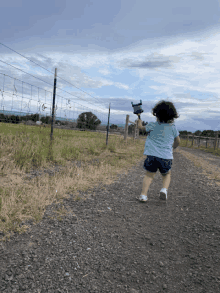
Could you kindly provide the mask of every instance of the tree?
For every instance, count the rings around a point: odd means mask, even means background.
[[[202,130],[201,136],[208,137],[215,137],[215,134],[213,130],[204,130],[203,132]]]
[[[116,129],[117,131],[118,127],[119,126],[112,124],[111,124],[109,128],[111,130],[112,130]],[[107,124],[106,129],[107,131],[108,126]]]
[[[181,135],[185,135],[184,136],[188,134],[189,134],[189,132],[185,130],[183,131],[179,131],[180,136]]]
[[[96,130],[97,126],[101,124],[101,122],[97,117],[96,115],[91,112],[84,112],[80,114],[77,120],[77,126],[75,127],[82,129],[82,128],[85,129]]]
[[[111,126],[110,124],[110,129],[116,129],[117,131],[118,127],[118,126],[114,124],[112,124]]]
[[[10,123],[13,123],[14,124],[16,120],[16,116],[15,115],[11,115],[10,118]]]
[[[196,136],[200,136],[202,132],[199,130],[198,130],[193,134]]]
[[[45,116],[41,117],[40,121],[42,121],[42,123],[46,124],[50,124],[52,120],[52,116],[48,116],[44,117]]]

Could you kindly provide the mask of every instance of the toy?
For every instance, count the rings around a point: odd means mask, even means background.
[[[142,100],[139,101],[141,102],[137,104],[133,104],[133,102],[131,102],[132,106],[134,109],[134,114],[138,115],[138,119],[140,119],[140,115],[143,111],[144,112],[142,108]],[[144,125],[147,125],[147,123],[144,123]]]

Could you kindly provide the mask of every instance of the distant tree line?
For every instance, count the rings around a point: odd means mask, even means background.
[[[24,122],[24,123],[30,121],[34,123],[38,121],[40,121],[44,124],[51,124],[52,118],[52,116],[45,116],[47,117],[42,116],[41,119],[39,114],[33,114],[21,116],[17,115],[11,115],[0,113],[0,122],[5,123],[9,123],[18,124]],[[79,115],[77,120],[76,127],[80,129],[85,129],[96,130],[97,126],[101,124],[101,122],[97,117],[96,115],[91,112],[84,112]],[[66,126],[71,124],[72,126],[73,122],[59,120],[55,120],[55,124],[63,125]]]
[[[217,131],[210,130],[206,130],[202,131],[198,130],[193,133],[188,131],[179,131],[180,135],[185,135],[183,136],[190,134],[188,135],[192,135],[194,134],[195,136],[206,137],[215,137],[217,132]],[[218,137],[220,137],[220,131],[218,131]]]
[[[13,115],[9,115],[1,113],[0,114],[0,122],[7,123],[20,124],[18,123],[24,122],[31,121],[35,123],[40,120],[43,124],[51,124],[52,116],[45,116],[47,117],[42,116],[41,119],[39,114],[32,114],[23,116]],[[84,112],[79,115],[77,120],[76,127],[83,130],[88,129],[92,130],[96,130],[97,128],[101,123],[101,122],[97,117],[96,115],[91,112]],[[208,137],[215,137],[217,131],[210,130],[206,130],[202,131],[198,130],[194,133],[195,136]],[[59,120],[55,120],[55,124],[63,125],[65,126],[69,125],[73,126],[73,122]],[[128,134],[130,134],[134,133],[135,128],[135,124],[130,124],[128,127]],[[179,131],[180,135],[193,135],[193,133],[185,130],[186,131]],[[110,130],[116,130],[116,132],[119,128],[117,125],[113,124],[109,125]],[[146,136],[147,134],[146,130],[139,129],[139,135],[141,135]],[[144,123],[142,120],[142,125],[144,126],[148,124],[148,122]],[[220,137],[220,132],[219,130],[218,137]],[[106,126],[106,130],[107,128],[108,126]]]
[[[42,123],[48,124],[51,122],[51,118],[50,116],[42,117],[43,118],[39,119],[39,114],[32,114],[23,116],[13,115],[6,115],[2,113],[0,113],[0,122],[7,123],[20,124],[18,123],[24,122],[31,121],[36,123],[36,121],[42,121]]]

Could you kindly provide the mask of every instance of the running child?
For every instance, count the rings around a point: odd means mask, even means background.
[[[138,118],[138,125],[139,129],[144,129],[148,133],[145,145],[144,153],[147,157],[145,161],[143,166],[146,171],[146,174],[143,180],[143,185],[141,194],[139,200],[145,202],[148,200],[147,195],[148,190],[151,183],[158,169],[162,175],[163,183],[163,187],[160,192],[160,199],[167,200],[167,194],[171,178],[171,171],[173,156],[173,149],[177,148],[180,143],[179,133],[174,123],[174,118],[179,118],[178,114],[175,107],[172,102],[162,100],[156,104],[152,111],[153,116],[156,116],[157,120],[156,122],[151,122],[145,126],[142,126],[142,121]]]

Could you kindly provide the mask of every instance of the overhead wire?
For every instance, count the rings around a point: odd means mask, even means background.
[[[1,45],[9,49],[19,55],[40,67],[52,74],[54,73],[52,72],[35,62],[18,52],[7,46],[0,42]],[[79,88],[66,80],[62,78],[58,75],[56,76],[63,80],[71,85],[76,88],[80,90],[93,98],[100,103],[100,101],[98,100],[93,96]],[[42,80],[16,67],[1,60],[0,61],[17,69],[20,70],[25,73],[42,81],[44,80]],[[89,101],[87,101],[80,97],[74,95],[62,89],[57,87],[57,89],[61,89],[60,90],[65,92],[79,99],[81,99],[87,102]],[[120,105],[124,104],[124,102],[119,103],[117,100],[117,104]],[[44,81],[44,82],[52,86],[52,85]],[[76,102],[79,105],[84,106],[80,104]],[[89,102],[92,105],[97,106]],[[98,108],[102,110],[99,106],[98,107]],[[68,98],[64,98],[67,99],[68,101]],[[105,103],[107,102],[102,102]],[[58,94],[57,96],[59,96]]]
[[[40,65],[26,57],[16,51],[5,45],[0,42],[0,44],[4,46],[13,51],[21,56],[34,63],[40,67],[53,74],[52,72]],[[56,76],[63,80],[75,87],[80,90],[89,95],[95,99],[100,103],[100,101],[99,101],[94,97],[86,92],[77,87],[71,83],[62,78],[58,75]]]
[[[9,75],[2,73],[0,73],[1,74],[6,76],[10,76],[9,77],[20,81],[21,82],[25,83],[31,86],[33,86],[37,88],[45,91],[52,94],[52,92],[46,90],[40,87],[38,87],[34,85],[30,84],[26,82],[24,82],[17,78],[12,77]],[[57,94],[56,95],[56,96],[64,99],[69,100],[69,98],[66,98],[61,96]],[[75,101],[73,102],[75,103],[83,107],[84,107],[84,106]],[[74,97],[79,98],[77,96]]]
[[[44,82],[50,85],[50,86],[54,86],[50,84],[45,81],[38,78],[20,69],[10,64],[8,64],[8,63],[1,60],[0,61],[15,68],[16,69],[17,69],[31,76]],[[97,107],[97,106],[93,104],[86,100],[85,100],[82,98],[77,97],[77,98],[82,99],[88,103],[90,103],[92,105]],[[66,91],[57,87],[55,88],[58,89],[59,89],[73,96],[73,94],[69,93]],[[99,107],[98,107],[98,108],[102,109]]]
[[[52,72],[35,62],[31,60],[25,56],[9,47],[4,44],[0,42],[1,45],[5,47],[18,54],[24,58],[25,58],[31,62],[32,62],[38,66],[42,68],[52,74],[54,73]],[[66,80],[62,78],[58,75],[56,76],[60,78],[60,79],[65,81],[66,82],[70,84],[74,87],[82,91],[88,95],[89,95],[99,102],[100,104],[100,101],[98,100],[93,96],[79,88],[74,85]],[[73,94],[69,93],[66,91],[57,87],[57,89],[59,89],[73,96],[79,98],[77,99],[81,99],[87,102],[89,101],[87,101],[80,97],[74,96]],[[42,81],[44,81],[28,73],[26,74],[28,74]],[[120,105],[124,104],[124,102],[119,103],[117,100],[117,104]],[[15,67],[10,64],[8,64],[9,65],[17,69],[19,68],[17,68]],[[0,61],[5,63],[7,64],[7,63],[1,60]],[[101,103],[105,103],[107,102],[102,102],[101,100]],[[94,105],[93,104],[89,102],[90,104]],[[53,85],[48,84],[51,86]],[[20,70],[22,71],[23,70],[19,69]],[[80,104],[79,104],[79,105],[83,106]],[[96,104],[95,106],[97,107]],[[100,106],[99,108],[101,109]]]

